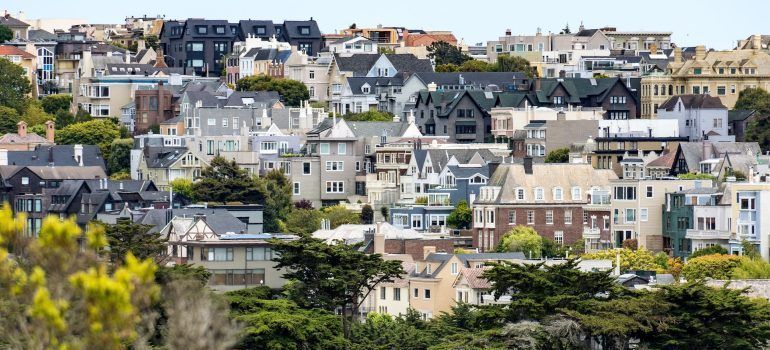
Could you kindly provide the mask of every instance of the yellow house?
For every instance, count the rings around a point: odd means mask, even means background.
[[[673,49],[673,61],[668,64],[665,72],[655,72],[643,77],[641,84],[641,112],[642,118],[655,118],[659,106],[672,96],[686,94],[707,94],[718,97],[728,109],[732,109],[737,101],[739,92],[747,88],[761,88],[770,91],[770,55],[764,50],[752,48],[721,51],[707,51],[705,46],[696,46],[694,57],[684,60],[681,48]],[[755,36],[756,40],[761,40],[760,36]],[[752,47],[761,47],[760,43]]]
[[[13,46],[4,45],[0,45],[0,57],[8,60],[20,66],[24,69],[24,76],[26,76],[33,87],[36,86],[36,73],[37,63],[35,55]],[[31,92],[32,97],[37,98],[37,91],[34,87]]]

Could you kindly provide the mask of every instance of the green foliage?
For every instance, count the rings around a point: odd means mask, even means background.
[[[492,72],[496,70],[496,66],[483,61],[475,60],[469,60],[462,63],[459,67],[459,72]]]
[[[687,280],[697,280],[706,278],[721,279],[729,279],[732,275],[734,269],[739,266],[741,258],[737,256],[722,254],[712,254],[689,259],[683,268],[682,273]]]
[[[197,197],[195,192],[193,183],[191,180],[184,178],[178,178],[171,181],[170,184],[172,190],[175,196],[180,195],[189,200],[193,202],[197,201]]]
[[[460,71],[460,67],[456,65],[451,63],[446,63],[448,64],[444,64],[436,65],[435,70],[437,72],[456,72]]]
[[[616,254],[620,253],[621,263],[620,268],[622,272],[633,270],[640,270],[661,272],[665,271],[665,267],[658,264],[660,260],[655,257],[652,252],[643,248],[635,250],[627,248],[620,249],[612,249],[589,253],[582,255],[583,259],[613,260],[613,268],[616,264]]]
[[[133,147],[133,140],[129,138],[130,139],[117,139],[113,140],[109,147],[107,162],[108,171],[111,174],[130,171],[130,152]]]
[[[380,208],[380,212],[384,219],[387,221],[389,220],[389,209],[387,206],[383,206]]]
[[[323,218],[329,220],[331,228],[333,229],[345,224],[359,224],[361,220],[360,219],[360,215],[347,209],[342,205],[337,205],[333,206],[329,206],[322,209]]]
[[[348,121],[377,121],[392,122],[394,117],[393,113],[379,111],[375,110],[370,110],[360,113],[349,113],[343,116],[344,119]]]
[[[741,241],[742,251],[742,255],[752,259],[759,259],[762,257],[761,256],[756,245],[745,239]]]
[[[44,110],[40,102],[35,100],[28,102],[24,114],[22,118],[30,127],[40,125],[44,125],[44,123],[50,120],[54,120],[55,118]]]
[[[732,271],[731,279],[770,279],[770,264],[760,258],[750,258],[745,256],[740,259],[739,265]]]
[[[145,42],[146,47],[151,48],[156,51],[159,47],[159,39],[157,35],[146,35],[142,38],[146,41]]]
[[[689,256],[690,259],[696,258],[701,256],[717,254],[728,254],[728,253],[727,249],[726,249],[720,245],[716,245],[712,246],[697,250],[691,254]]]
[[[519,56],[513,56],[502,54],[504,55],[498,55],[496,64],[495,71],[502,72],[520,72],[524,73],[529,77],[537,77],[537,72],[535,68],[530,66],[530,62],[524,58]]]
[[[109,147],[112,142],[120,136],[119,128],[113,120],[105,119],[96,119],[85,122],[72,124],[59,130],[56,134],[56,140],[57,144],[61,144],[72,145],[76,144],[87,145],[96,145],[101,148],[106,157],[109,152]]]
[[[0,134],[13,133],[17,132],[17,123],[21,120],[19,114],[15,109],[10,107],[0,106]]]
[[[72,96],[69,94],[54,94],[50,95],[44,96],[41,100],[42,107],[46,113],[51,114],[55,114],[60,111],[69,111],[72,101]]]
[[[105,225],[105,231],[109,248],[110,260],[116,264],[124,264],[124,257],[130,253],[141,259],[159,259],[166,249],[165,243],[158,233],[148,233],[152,226],[137,224],[128,219],[119,219],[115,224]]]
[[[299,235],[308,235],[320,229],[320,223],[323,216],[320,211],[313,209],[298,209],[294,208],[288,215],[284,227],[283,232],[291,233]]]
[[[716,180],[716,179],[713,175],[704,173],[687,173],[685,174],[681,174],[677,175],[677,178],[685,180]]]
[[[569,148],[561,148],[550,151],[545,158],[545,163],[567,163],[569,160]]]
[[[263,75],[244,77],[236,82],[236,87],[238,91],[274,91],[278,92],[286,105],[296,107],[300,106],[301,102],[309,99],[309,92],[306,85],[298,81],[287,79],[275,78]]]
[[[633,250],[637,250],[638,248],[638,241],[639,240],[631,238],[633,239],[626,239],[621,242],[621,247],[627,249]]]
[[[447,224],[451,227],[459,229],[468,229],[471,227],[473,216],[472,210],[468,204],[466,200],[461,200],[457,205],[453,211],[448,215],[447,220]]]
[[[108,176],[110,180],[131,180],[131,175],[129,171],[121,171],[119,172],[112,173]]]
[[[460,65],[467,61],[472,60],[470,56],[464,53],[456,46],[443,41],[439,41],[433,43],[427,47],[428,52],[428,57],[434,60],[437,66],[447,64]]]
[[[278,169],[274,169],[266,174],[264,178],[258,179],[258,186],[260,195],[264,198],[264,228],[265,232],[281,232],[281,222],[285,221],[293,206],[291,198],[291,185],[288,178]]]
[[[425,331],[421,328],[421,324],[409,319],[407,315],[395,318],[387,314],[369,313],[364,322],[355,324],[353,328],[352,341],[355,349],[427,349],[438,340],[434,334]]]
[[[192,185],[192,191],[199,200],[209,202],[229,202],[258,203],[262,201],[264,197],[260,191],[257,181],[245,170],[240,168],[235,161],[229,161],[220,156],[216,156],[211,161],[209,165],[202,170],[200,179]]]
[[[364,224],[373,224],[374,222],[374,212],[372,208],[369,204],[366,204],[362,206],[361,215],[361,222]]]
[[[1,43],[12,40],[13,38],[13,33],[9,27],[2,25],[0,25],[0,43]]]
[[[16,110],[19,114],[23,114],[26,109],[28,101],[27,95],[31,92],[31,85],[22,67],[4,58],[0,58],[0,106],[10,107]]]
[[[540,258],[543,248],[543,239],[534,229],[528,226],[517,225],[503,235],[497,248],[501,252],[522,252],[525,256],[535,258]]]
[[[176,264],[172,266],[160,266],[156,272],[155,277],[156,282],[160,285],[167,285],[176,281],[184,280],[189,281],[194,281],[201,287],[207,284],[212,274],[202,266],[194,266],[187,264]]]
[[[735,110],[755,110],[757,115],[756,118],[748,123],[746,130],[746,141],[754,141],[758,142],[762,150],[770,148],[770,93],[760,88],[748,88],[741,91],[734,107]]]

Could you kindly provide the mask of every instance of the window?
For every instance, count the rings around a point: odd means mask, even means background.
[[[456,125],[456,134],[475,134],[476,132],[476,126],[474,125]]]
[[[458,264],[456,262],[452,262],[454,263],[451,263],[451,274],[453,275],[457,275],[458,273]]]
[[[517,196],[517,200],[524,200],[525,198],[525,192],[523,188],[520,188],[516,189]]]
[[[201,247],[201,261],[233,261],[233,248],[225,248],[221,247],[215,248]]]
[[[401,299],[401,288],[394,287],[393,290],[393,300],[396,301],[400,301]]]
[[[228,127],[228,120],[227,118],[223,118],[222,121],[222,127],[226,127],[224,128]]]
[[[419,290],[420,289],[416,288],[414,290],[414,298],[418,298],[419,296]]]
[[[627,208],[625,210],[625,223],[632,223],[636,221],[636,211],[635,209]]]
[[[301,35],[310,35],[310,27],[306,26],[302,26],[298,28],[300,29],[299,30]]]
[[[560,201],[563,200],[563,192],[561,187],[555,187],[553,191],[554,200]]]
[[[694,68],[693,74],[698,75],[702,74],[702,68]]]
[[[652,198],[653,196],[653,186],[646,186],[646,198]]]
[[[246,250],[246,261],[267,261],[272,260],[273,257],[272,253],[272,249],[268,247],[247,247]]]
[[[581,198],[581,188],[579,187],[573,187],[571,193],[572,191],[572,200],[575,201],[579,201]]]
[[[29,177],[22,177],[21,180],[21,184],[24,185],[29,185]]]
[[[423,225],[422,224],[422,219],[423,219],[422,215],[417,214],[413,214],[412,216],[411,214],[411,227],[414,229],[422,229]]]
[[[639,217],[640,215],[640,221],[644,221],[644,222],[648,221],[648,208],[640,208]]]
[[[535,224],[535,214],[534,210],[528,210],[527,213],[527,223],[528,225],[532,225]]]
[[[344,182],[342,181],[326,181],[326,193],[344,193]]]
[[[562,231],[555,231],[554,234],[554,240],[556,244],[563,245],[564,237],[564,232]]]
[[[561,96],[554,96],[553,99],[553,104],[558,105],[564,104],[563,103],[563,97]]]
[[[301,187],[300,182],[294,182],[293,185],[293,195],[300,195],[301,191]]]
[[[723,96],[726,95],[726,87],[724,86],[717,86],[717,95]]]
[[[430,299],[431,297],[431,293],[430,289],[424,289],[424,299]]]
[[[515,225],[516,223],[516,211],[513,209],[511,209],[508,213],[508,221],[509,225]]]
[[[344,155],[346,154],[347,144],[345,143],[338,143],[338,155]]]
[[[277,143],[274,141],[262,141],[260,144],[260,150],[263,151],[275,151],[277,148]]]
[[[342,161],[326,161],[326,171],[343,171],[344,166]]]
[[[714,118],[713,121],[713,127],[716,128],[721,128],[723,126],[722,119],[720,118]]]
[[[553,210],[547,210],[545,214],[545,218],[546,224],[552,225],[553,223]]]
[[[215,126],[216,124],[216,119],[214,118],[208,118],[207,121],[207,125],[210,126]]]
[[[692,93],[695,94],[699,94],[701,93],[700,86],[693,86],[692,89]]]
[[[541,188],[537,188],[534,190],[534,194],[535,200],[543,200],[544,198],[544,190]]]
[[[355,164],[355,171],[357,171],[357,172],[361,170],[361,166],[359,165],[361,165],[360,161],[356,161]]]
[[[614,188],[614,198],[618,200],[636,200],[636,187],[630,186],[619,186]]]
[[[380,290],[380,298],[381,300],[385,300],[386,298],[386,289],[385,287],[381,287]]]
[[[303,175],[310,175],[311,173],[311,163],[309,162],[303,162]]]
[[[572,224],[572,209],[565,209],[564,214],[564,224]]]
[[[584,225],[588,224],[588,220],[589,216],[588,212],[585,212],[584,210],[583,217],[583,223]]]
[[[320,143],[319,150],[321,155],[329,155],[330,153],[330,144],[328,143]]]

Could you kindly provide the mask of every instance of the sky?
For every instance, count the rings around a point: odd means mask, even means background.
[[[471,44],[495,40],[510,28],[514,34],[534,34],[539,27],[544,33],[559,32],[567,23],[574,32],[582,22],[586,28],[615,27],[621,31],[641,30],[673,32],[672,41],[680,46],[704,45],[717,49],[732,49],[738,39],[743,39],[752,34],[768,34],[767,15],[770,11],[770,1],[764,0],[701,1],[687,0],[596,1],[556,0],[543,1],[497,0],[389,0],[383,1],[325,0],[227,0],[222,2],[193,0],[130,0],[126,1],[58,0],[3,0],[0,4],[0,11],[6,9],[14,15],[23,10],[27,19],[46,18],[68,18],[83,19],[91,23],[122,23],[126,16],[163,15],[168,19],[184,19],[190,17],[236,21],[242,19],[300,20],[314,18],[324,33],[334,33],[355,23],[360,27],[383,25],[429,30],[451,30],[457,38]]]

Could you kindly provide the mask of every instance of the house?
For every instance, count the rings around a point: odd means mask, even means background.
[[[403,84],[403,79],[399,76],[393,77],[348,77],[339,97],[334,99],[341,106],[340,114],[355,113],[360,113],[372,110],[377,111],[392,112],[395,100],[395,94],[399,93]]]
[[[15,150],[0,149],[0,166],[62,166],[99,167],[105,172],[107,168],[105,161],[98,146],[90,145],[37,145],[34,149],[28,150]]]
[[[658,119],[671,119],[679,121],[679,132],[680,136],[686,137],[692,142],[697,142],[705,140],[716,142],[735,142],[735,136],[729,136],[728,111],[719,98],[708,95],[702,94],[700,95],[681,95],[673,96],[664,102],[658,109],[657,113]]]
[[[328,51],[335,54],[345,55],[360,54],[379,54],[378,43],[362,36],[355,36],[353,37],[345,37],[334,41],[327,44]]]
[[[453,285],[457,301],[472,305],[483,305],[495,301],[490,291],[492,286],[488,279],[481,277],[487,268],[481,267],[466,268],[461,271]]]
[[[37,91],[37,95],[42,96],[58,92],[56,77],[56,61],[55,54],[58,43],[57,36],[44,30],[36,29],[30,29],[26,39],[16,38],[5,43],[14,46],[31,54],[36,56],[35,79],[30,81],[33,85],[33,89]]]
[[[702,141],[700,142],[681,142],[676,149],[672,165],[671,173],[676,175],[690,173],[701,173],[713,175],[720,179],[727,174],[732,175],[733,172],[739,172],[746,176],[752,175],[757,166],[757,156],[762,154],[757,142],[716,142]]]
[[[589,107],[561,108],[538,107],[532,104],[532,100],[525,94],[498,94],[496,105],[490,112],[492,120],[492,135],[499,142],[504,142],[514,137],[518,131],[521,137],[521,132],[528,123],[541,122],[549,123],[550,127],[567,125],[578,127],[586,127],[604,118],[604,110],[600,107],[593,108]],[[576,135],[565,135],[573,139],[577,138],[584,142],[588,136],[581,131]],[[558,142],[557,138],[552,138],[550,142]],[[595,137],[595,132],[590,133]],[[546,137],[550,135],[546,132]],[[515,149],[513,151],[523,151]]]
[[[191,150],[186,147],[172,146],[154,146],[146,145],[138,151],[141,151],[132,154],[132,174],[136,175],[135,180],[152,180],[160,190],[168,190],[172,181],[178,178],[191,179],[199,178],[203,167],[207,166],[208,162],[204,160],[205,156],[196,151]],[[134,163],[137,171],[133,171]]]
[[[409,293],[410,293],[408,276],[414,273],[415,265],[414,261],[410,255],[402,254],[383,254],[383,260],[397,260],[401,262],[405,275],[395,278],[390,282],[378,284],[374,290],[364,299],[359,309],[363,317],[370,313],[387,314],[395,316],[399,316],[406,315],[410,307],[410,302]]]
[[[334,59],[334,55],[327,55],[316,57],[312,57],[305,53],[294,50],[290,55],[284,65],[284,70],[285,78],[302,82],[308,87],[310,101],[319,102],[328,102],[331,98],[331,88],[330,81],[331,77],[329,73]],[[340,87],[337,93],[341,93],[341,86]],[[337,83],[342,84],[338,79]]]
[[[141,87],[134,92],[134,103],[133,134],[139,134],[144,133],[175,116],[174,99],[173,92],[169,89],[165,88],[161,80],[156,86],[145,86]]]
[[[242,20],[238,22],[241,40],[250,35],[265,40],[267,40],[274,36],[280,42],[284,42],[289,43],[291,47],[296,47],[298,51],[303,52],[309,56],[314,56],[318,54],[322,47],[322,36],[317,22],[312,17],[308,20],[287,20],[282,23],[275,23],[271,21],[257,20]]]
[[[663,217],[663,250],[673,256],[685,258],[698,249],[702,249],[717,244],[723,247],[729,251],[733,251],[728,243],[731,237],[728,225],[729,205],[719,205],[723,195],[719,188],[694,188],[685,190],[666,193]],[[697,212],[698,222],[696,227],[696,210]]]
[[[284,66],[292,51],[288,50],[280,51],[274,48],[252,48],[239,56],[238,62],[239,64],[239,77],[243,78],[256,75],[262,75],[279,78],[283,78],[285,73]]]
[[[0,57],[22,67],[24,76],[31,82],[37,82],[37,59],[35,55],[13,46],[7,45],[0,45]],[[31,94],[35,99],[38,95],[37,89],[32,89]]]
[[[23,20],[23,13],[20,12],[18,18],[14,17],[5,9],[0,17],[0,26],[4,26],[11,30],[13,37],[12,39],[17,39],[26,40],[28,37],[28,28],[31,26]]]
[[[486,187],[482,187],[479,195],[473,203],[474,216],[473,225],[475,244],[481,251],[493,251],[503,235],[516,225],[530,226],[542,236],[552,240],[557,244],[572,244],[583,237],[584,227],[589,225],[589,217],[583,207],[592,202],[592,198],[602,196],[610,187],[610,181],[618,178],[612,171],[594,168],[587,164],[534,164],[531,157],[525,157],[523,164],[500,164],[494,172]]]
[[[427,136],[448,136],[451,141],[459,143],[484,142],[491,134],[491,120],[489,112],[494,105],[496,93],[480,90],[444,91],[434,91],[430,90],[420,92],[416,99],[414,112],[416,123],[422,133]]]
[[[55,142],[55,124],[52,120],[45,123],[46,129],[46,133],[45,137],[38,135],[35,133],[29,133],[27,129],[27,123],[24,121],[20,121],[17,125],[17,133],[7,133],[1,136],[0,137],[0,149],[11,151],[29,151],[33,150],[39,146],[52,146]]]
[[[757,116],[756,111],[752,110],[729,110],[728,113],[728,129],[729,135],[735,136],[735,142],[746,142],[746,131],[749,123],[755,120]]]

